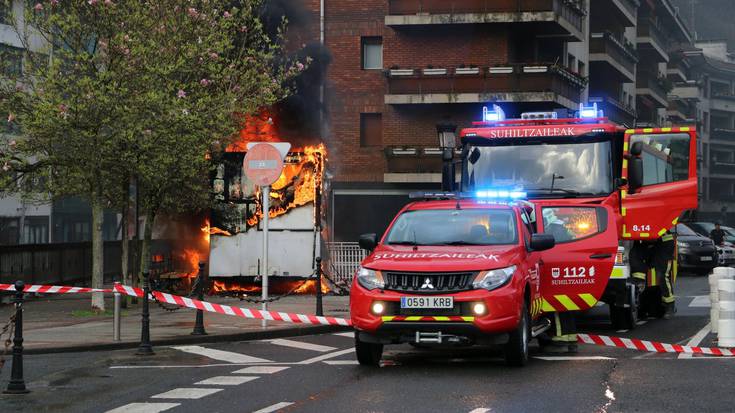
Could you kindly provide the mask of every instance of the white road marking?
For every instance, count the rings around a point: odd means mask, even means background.
[[[551,361],[570,361],[591,360],[615,360],[615,358],[608,357],[602,356],[534,356],[534,358],[542,360]]]
[[[295,363],[300,365],[307,364],[311,364],[315,363],[340,356],[346,354],[354,352],[354,347],[345,349],[330,353],[319,356],[299,362]]]
[[[249,356],[244,354],[208,348],[200,346],[176,346],[172,348],[185,352],[199,355],[207,357],[211,359],[233,363],[271,362],[270,360]]]
[[[325,360],[323,362],[329,365],[357,365],[360,363],[356,360]]]
[[[260,378],[256,376],[216,376],[195,383],[195,385],[213,385],[230,386],[234,386],[239,385]]]
[[[477,408],[475,409],[470,411],[469,413],[486,413],[491,412],[491,409],[487,408]]]
[[[206,396],[222,391],[224,389],[214,388],[178,388],[150,397],[156,399],[199,399]]]
[[[180,403],[131,403],[108,411],[105,413],[158,413],[167,410],[171,409],[180,405]]]
[[[622,330],[617,330],[616,333],[625,333],[629,331],[628,329],[620,329]]]
[[[346,331],[348,332],[333,333],[333,335],[337,336],[341,336],[345,337],[354,338],[354,331]]]
[[[232,374],[271,374],[276,373],[289,368],[290,367],[268,366],[252,366],[254,367],[249,367],[239,370],[232,372]]]
[[[276,345],[314,351],[323,352],[333,351],[337,349],[333,347],[315,344],[292,340],[282,339],[275,339],[270,341],[270,343]]]
[[[707,323],[701,330],[694,335],[686,345],[692,347],[699,346],[699,345],[709,333],[711,329],[710,323]],[[680,353],[677,359],[686,359],[693,358],[693,355],[690,353]]]
[[[295,403],[291,402],[281,402],[275,404],[256,411],[252,413],[270,413],[289,406]]]
[[[707,308],[711,307],[711,305],[710,300],[708,295],[704,295],[700,296],[695,296],[689,305],[689,307],[698,307]]]
[[[636,322],[636,325],[643,325],[647,323],[647,320],[640,320]]]

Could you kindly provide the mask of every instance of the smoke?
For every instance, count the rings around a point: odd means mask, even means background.
[[[263,5],[261,13],[261,19],[264,25],[266,32],[273,37],[277,35],[278,31],[285,19],[289,26],[304,26],[310,24],[313,20],[302,3],[294,0],[266,0]]]
[[[733,0],[672,0],[677,7],[684,22],[690,29],[693,35],[696,33],[698,40],[727,40],[731,49],[735,49],[735,26],[729,13],[723,13],[723,10],[731,10],[733,6]]]

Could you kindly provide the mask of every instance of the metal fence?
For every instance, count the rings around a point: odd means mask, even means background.
[[[359,266],[361,261],[366,257],[366,252],[360,248],[358,242],[327,242],[327,246],[329,254],[329,261],[330,265],[327,271],[332,274],[334,281],[343,285],[350,285],[353,277]]]

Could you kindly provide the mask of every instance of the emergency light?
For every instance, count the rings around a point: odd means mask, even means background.
[[[515,190],[480,190],[475,193],[476,198],[489,199],[521,199],[527,197],[527,193],[523,191]]]
[[[604,117],[604,114],[602,110],[598,110],[596,102],[591,106],[586,106],[582,103],[580,103],[578,117],[580,118],[591,119]]]
[[[503,110],[497,105],[493,104],[492,109],[493,110],[489,110],[485,105],[483,108],[483,121],[488,122],[502,121],[505,120],[505,114]]]

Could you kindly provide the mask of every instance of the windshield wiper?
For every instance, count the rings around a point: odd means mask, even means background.
[[[556,187],[553,188],[550,187],[546,188],[537,188],[527,190],[529,191],[547,191],[551,193],[554,192],[562,192],[567,194],[576,195],[581,195],[582,193],[578,191],[574,190]]]
[[[408,245],[415,246],[420,245],[415,242],[416,241],[410,240],[402,240],[398,241],[391,241],[387,243],[390,245]]]
[[[467,241],[457,240],[458,241],[443,242],[445,243],[435,244],[432,245],[444,245],[452,246],[473,245],[486,245],[488,244],[480,243],[476,243]]]

